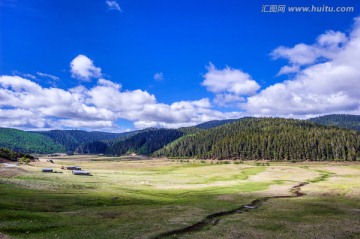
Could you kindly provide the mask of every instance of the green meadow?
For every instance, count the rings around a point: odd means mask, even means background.
[[[165,237],[174,238],[360,238],[360,164],[355,162],[311,162],[293,163],[279,162],[261,163],[252,161],[220,163],[219,161],[180,160],[132,158],[111,158],[95,156],[55,157],[52,164],[45,159],[15,168],[0,167],[0,238],[158,238],[168,232],[187,227],[201,221],[207,216],[214,213],[232,210],[251,203],[254,199],[269,198],[256,208],[218,217],[215,222],[194,230],[180,233]],[[70,170],[64,170],[60,167],[75,165],[91,171],[91,176],[73,175]],[[290,188],[302,182],[308,182],[300,188],[304,196],[296,197],[272,198],[279,196],[291,196]],[[41,168],[52,167],[57,173],[42,173]]]

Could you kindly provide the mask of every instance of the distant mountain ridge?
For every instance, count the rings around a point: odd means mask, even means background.
[[[354,129],[355,130],[360,131],[360,116],[358,115],[335,114],[334,114],[330,115],[327,115],[309,119],[309,121],[324,125],[331,126],[336,126],[342,128]]]
[[[225,120],[215,120],[202,123],[195,126],[194,127],[202,129],[208,129],[220,126],[225,124],[234,122],[239,120],[241,119],[227,119]],[[244,118],[240,118],[242,119]]]

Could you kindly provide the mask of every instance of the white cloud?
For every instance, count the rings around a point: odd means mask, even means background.
[[[245,100],[245,98],[238,95],[232,94],[217,94],[214,100],[214,103],[220,106],[224,107],[229,106],[233,106],[238,107],[240,102],[244,102]]]
[[[341,51],[343,46],[347,43],[348,39],[344,33],[331,31],[327,31],[319,36],[314,44],[310,45],[307,45],[303,43],[298,44],[291,48],[289,47],[280,46],[271,52],[271,56],[275,59],[283,58],[288,60],[290,64],[289,66],[285,66],[281,68],[277,75],[281,75],[291,73],[298,72],[301,66],[314,64],[319,61],[329,60],[334,58]]]
[[[58,125],[58,127],[63,127],[65,126],[71,128],[82,128],[84,127],[89,128],[93,128],[97,129],[102,128],[112,128],[114,127],[114,123],[112,121],[108,120],[89,121],[85,121],[69,119],[63,119],[65,120],[60,120],[56,122],[56,125]]]
[[[211,120],[228,118],[243,115],[238,113],[224,113],[211,109],[212,106],[208,98],[192,101],[181,101],[170,104],[158,103],[154,95],[142,90],[124,91],[120,84],[104,79],[99,79],[96,85],[90,88],[79,86],[71,89],[47,88],[41,86],[33,81],[17,76],[0,76],[0,118],[1,126],[6,127],[13,127],[25,129],[81,128],[113,131],[119,131],[119,126],[114,122],[119,119],[126,119],[134,122],[135,127],[140,128],[149,126],[164,127],[173,127],[188,126]]]
[[[15,75],[23,77],[29,79],[36,79],[36,76],[32,75],[33,74],[24,73],[17,71],[15,71],[11,72]]]
[[[330,49],[326,56],[327,62],[314,62],[297,73],[293,79],[278,83],[267,88],[255,95],[248,98],[248,102],[243,104],[243,109],[252,114],[269,115],[293,115],[299,117],[310,115],[336,113],[360,113],[360,107],[360,68],[360,18],[356,18],[354,28],[349,38],[342,33],[330,31],[317,37],[317,45],[319,56],[325,57],[325,52]]]
[[[163,72],[157,72],[159,73],[155,73],[153,77],[156,81],[162,81],[164,79],[164,75]]]
[[[81,54],[80,54],[72,60],[70,64],[72,77],[81,80],[86,81],[90,81],[92,77],[93,78],[101,77],[102,76],[101,72],[101,68],[97,67],[94,66],[93,61],[86,56]]]
[[[108,10],[116,10],[121,12],[121,9],[118,3],[114,0],[108,0],[104,2],[106,3],[105,4],[108,6]]]
[[[341,45],[347,42],[348,40],[347,36],[344,33],[340,32],[335,32],[331,30],[325,33],[320,35],[317,39],[318,44],[322,46],[340,47],[338,46]]]
[[[42,77],[46,77],[52,79],[52,80],[56,80],[56,81],[60,79],[59,77],[49,74],[38,72],[36,74]]]
[[[167,128],[175,128],[192,126],[198,124],[209,121],[213,120],[217,120],[233,118],[240,118],[246,115],[242,112],[223,112],[214,110],[207,108],[202,108],[192,107],[178,111],[174,111],[171,106],[164,106],[163,110],[159,107],[149,110],[152,111],[151,115],[154,115],[154,110],[158,111],[158,118],[148,118],[145,120],[137,120],[133,122],[136,128],[160,127]],[[168,119],[164,119],[165,115],[161,113],[170,113],[171,115]]]
[[[255,93],[260,87],[258,83],[252,79],[250,75],[240,70],[227,67],[221,70],[217,69],[211,62],[210,65],[207,67],[208,71],[204,76],[205,80],[201,84],[206,87],[208,91],[216,93],[231,93],[241,95],[251,95]]]
[[[275,49],[271,54],[274,59],[276,59],[283,58],[288,59],[291,64],[302,65],[314,63],[318,56],[316,49],[312,46],[307,45],[302,43],[296,45],[292,48],[281,46]]]
[[[293,65],[291,66],[283,66],[278,73],[277,76],[286,74],[295,73],[300,71],[300,66],[298,65]]]

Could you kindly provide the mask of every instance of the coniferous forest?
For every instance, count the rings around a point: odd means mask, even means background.
[[[112,154],[116,156],[131,153],[142,154],[147,155],[152,153],[173,141],[181,137],[184,133],[178,130],[172,129],[151,129],[153,130],[146,131],[135,135],[121,142],[114,144],[110,149]]]
[[[54,142],[51,138],[41,134],[28,132],[20,130],[8,128],[0,128],[0,147],[5,147],[19,152],[28,153],[43,153],[62,152],[66,150],[62,145]]]
[[[320,124],[330,126],[336,126],[341,128],[345,128],[352,129],[360,131],[360,116],[358,115],[353,115],[337,114],[333,114],[331,115],[327,115],[309,119],[309,121],[311,121]]]
[[[360,132],[332,127],[319,125],[306,121],[276,118],[250,118],[235,122],[194,134],[188,135],[168,145],[162,149],[154,153],[154,156],[160,157],[164,156],[169,157],[180,157],[212,159],[268,160],[291,160],[295,161],[310,160],[318,161],[327,160],[356,160],[360,155]]]

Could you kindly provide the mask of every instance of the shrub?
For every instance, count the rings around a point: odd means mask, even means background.
[[[23,157],[19,159],[19,163],[22,164],[29,164],[30,163],[30,159],[25,157]]]

